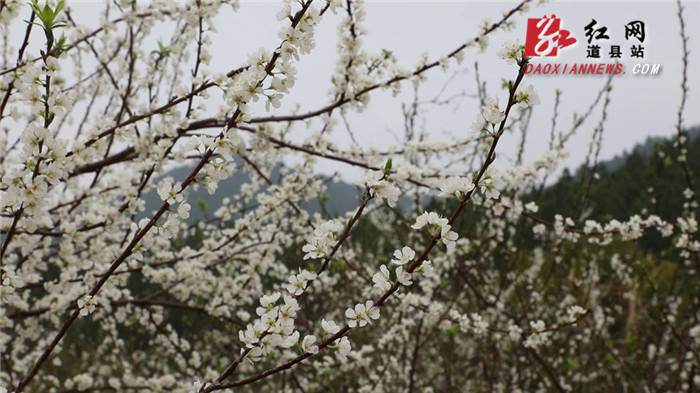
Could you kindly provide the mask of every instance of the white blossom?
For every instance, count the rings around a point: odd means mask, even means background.
[[[390,273],[386,265],[382,264],[380,267],[380,271],[376,273],[372,277],[372,281],[374,282],[374,286],[382,290],[388,290],[391,286],[390,277]]]
[[[340,325],[339,327],[334,321],[330,320],[323,319],[321,323],[322,328],[325,333],[329,335],[333,335],[337,333],[340,329]]]
[[[385,200],[390,207],[394,207],[400,195],[400,189],[394,185],[390,178],[386,177],[384,173],[380,171],[369,171],[364,174],[363,179],[363,183],[370,191],[374,195]]]
[[[494,98],[488,98],[485,102],[485,104],[482,108],[482,116],[488,123],[495,124],[501,123],[505,118],[505,113],[499,109],[498,100]]]
[[[514,41],[511,41],[504,44],[502,48],[497,53],[499,57],[503,59],[509,64],[516,64],[523,56],[524,46],[519,43]]]
[[[401,284],[405,286],[409,286],[413,283],[411,279],[411,273],[404,271],[403,266],[398,266],[396,269],[395,274],[396,272],[397,281]]]
[[[348,326],[352,328],[365,326],[369,323],[371,323],[371,320],[379,318],[379,309],[373,305],[373,301],[368,301],[364,304],[360,303],[353,308],[349,308],[345,311],[345,315],[348,319]]]
[[[339,342],[338,344],[338,348],[337,355],[340,360],[343,361],[347,360],[347,357],[351,351],[351,346],[349,341],[347,337],[342,337]]]
[[[85,296],[77,300],[77,305],[80,311],[80,316],[86,316],[95,311],[96,305],[96,300],[93,296],[89,295],[85,295]]]
[[[158,194],[162,200],[172,205],[183,200],[182,194],[180,193],[182,189],[180,184],[174,184],[172,178],[168,177],[163,180],[158,186]]]
[[[475,188],[474,184],[472,180],[467,178],[459,177],[451,177],[446,179],[440,187],[441,191],[447,195],[456,197],[458,200],[463,201],[467,197],[465,196]]]
[[[303,338],[301,346],[303,352],[308,353],[314,354],[318,353],[319,349],[318,345],[316,345],[316,337],[312,335],[308,335]]]
[[[440,217],[436,212],[426,212],[417,217],[416,221],[412,226],[413,229],[420,229],[427,227],[429,234],[435,237],[439,235],[440,239],[445,245],[449,252],[455,248],[458,237],[457,233],[451,230],[451,226],[446,218]]]
[[[526,85],[528,86],[519,87],[515,95],[515,102],[521,104],[525,106],[530,106],[539,104],[540,100],[538,95],[535,91],[533,85]]]
[[[393,254],[394,258],[391,262],[397,265],[403,265],[413,260],[415,256],[415,251],[407,246],[405,246],[401,249],[395,250]]]

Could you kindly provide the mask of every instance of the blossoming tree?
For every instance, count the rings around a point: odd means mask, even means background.
[[[365,7],[362,0],[285,0],[277,14],[278,44],[250,54],[246,63],[215,71],[210,66],[213,17],[237,0],[154,1],[148,4],[127,0],[107,2],[99,29],[85,29],[62,0],[47,3],[0,0],[0,22],[5,32],[24,17],[24,33],[17,47],[4,38],[0,86],[0,391],[53,392],[152,391],[156,392],[279,391],[312,392],[345,391],[373,392],[694,391],[700,390],[699,254],[693,176],[687,162],[682,118],[686,93],[687,48],[674,154],[688,186],[680,200],[684,213],[669,220],[645,210],[625,220],[595,221],[584,216],[543,218],[535,194],[565,157],[571,136],[578,132],[593,110],[579,116],[562,133],[553,131],[548,150],[534,161],[494,164],[502,138],[517,138],[539,100],[532,86],[523,82],[527,61],[519,44],[507,44],[499,54],[513,68],[501,90],[488,91],[478,84],[479,115],[470,132],[460,132],[453,141],[432,140],[407,132],[405,140],[384,152],[354,144],[339,147],[332,136],[340,116],[364,110],[377,90],[399,91],[436,73],[453,69],[529,7],[529,0],[514,4],[499,20],[484,23],[475,35],[440,57],[403,69],[390,51],[371,53],[363,47]],[[329,13],[340,14],[338,57],[327,105],[304,112],[279,113],[280,103],[295,86],[297,61],[313,49],[315,26]],[[366,171],[358,185],[359,203],[352,211],[337,217],[305,211],[301,204],[323,192],[325,184],[313,170],[316,160],[330,160]],[[201,187],[211,192],[235,172],[247,172],[249,181],[208,218],[189,224],[191,190]],[[595,171],[611,88],[608,82],[590,106],[604,108],[590,145],[588,167]],[[638,248],[646,235],[670,240],[663,258]],[[177,31],[154,50],[153,30],[164,23]],[[144,195],[153,189],[160,198],[160,208],[146,212]],[[186,165],[190,174],[178,179],[162,175],[175,165]],[[294,126],[312,135],[301,143],[288,136]],[[297,157],[296,163],[271,174],[287,155]],[[679,18],[684,49],[686,40],[680,3]],[[27,48],[36,41],[43,47],[35,53]],[[421,110],[417,102],[406,121]]]

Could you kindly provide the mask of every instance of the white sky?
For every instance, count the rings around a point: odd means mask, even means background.
[[[680,98],[680,58],[681,48],[676,3],[671,1],[626,1],[622,2],[556,1],[532,8],[523,16],[517,17],[515,30],[491,35],[489,49],[483,53],[469,49],[463,65],[469,69],[453,81],[452,94],[464,90],[475,93],[473,62],[478,61],[482,80],[486,81],[489,94],[499,93],[501,102],[505,101],[504,92],[495,89],[503,77],[513,78],[515,70],[495,55],[503,43],[514,40],[525,41],[526,18],[554,14],[562,18],[562,28],[568,29],[580,42],[561,53],[557,62],[577,63],[585,61],[584,27],[593,18],[608,28],[609,42],[622,45],[623,51],[630,46],[624,38],[624,25],[632,20],[642,20],[646,23],[645,58],[638,61],[622,58],[628,73],[614,80],[601,154],[602,159],[610,158],[652,135],[673,135]],[[410,1],[368,1],[366,24],[368,32],[365,44],[371,54],[383,48],[391,49],[406,67],[415,65],[424,51],[433,59],[442,56],[476,34],[479,23],[485,17],[495,21],[516,2],[454,1],[446,2]],[[569,129],[574,112],[583,112],[603,85],[607,76],[529,76],[523,81],[534,85],[542,101],[533,114],[526,147],[526,159],[533,159],[546,149],[556,88],[562,91],[557,130]],[[237,16],[232,19],[222,15],[218,24],[221,40],[215,40],[214,58],[227,68],[242,61],[246,53],[262,45],[272,48],[277,43],[276,29],[270,30],[267,24],[279,7],[275,2],[244,2]],[[327,103],[328,82],[336,61],[337,25],[340,14],[323,19],[317,33],[317,45],[313,53],[300,61],[297,87],[284,103],[299,103],[302,112],[319,108]],[[350,118],[351,128],[362,145],[381,147],[395,142],[394,135],[403,135],[401,104],[412,98],[410,85],[400,99],[395,99],[387,92],[373,92],[371,104],[367,110]],[[685,112],[685,124],[694,125],[700,122],[700,49],[700,24],[694,23],[700,15],[700,2],[685,2],[686,34],[690,37],[689,79],[690,93]],[[477,99],[466,98],[458,109],[435,110],[426,116],[424,126],[431,138],[444,139],[445,130],[465,136],[476,113]],[[579,165],[585,158],[591,133],[600,118],[597,110],[570,143],[568,166]],[[436,69],[428,72],[428,80],[423,88],[426,99],[434,96],[451,75]],[[663,73],[653,77],[633,76],[629,70],[637,63],[662,63]],[[325,171],[341,171],[353,177],[357,173],[340,164],[321,160],[320,164]],[[503,140],[502,151],[513,157],[519,139],[514,135]],[[348,142],[349,138],[340,124],[336,134],[339,145]],[[237,38],[236,31],[247,30],[245,37]],[[284,105],[280,113],[285,113],[294,105]],[[600,61],[610,62],[606,53]]]
[[[527,18],[553,14],[562,18],[562,28],[568,29],[579,41],[575,47],[566,49],[555,61],[565,63],[585,62],[584,26],[593,18],[607,27],[611,39],[605,43],[601,62],[610,62],[605,48],[610,44],[621,44],[624,53],[632,45],[624,39],[624,24],[636,19],[646,22],[645,58],[637,61],[623,58],[627,74],[613,80],[612,100],[605,129],[601,159],[611,158],[651,135],[669,136],[674,133],[675,118],[680,99],[680,40],[675,1],[623,1],[615,2],[573,1],[556,1],[533,7],[524,16],[517,16],[515,30],[491,35],[489,49],[483,53],[468,49],[463,65],[468,71],[459,75],[446,95],[464,90],[475,93],[473,62],[478,60],[482,79],[486,81],[489,94],[499,94],[501,103],[505,102],[505,92],[496,89],[502,78],[512,78],[516,70],[495,55],[503,42],[516,40],[524,43]],[[412,68],[425,51],[431,60],[440,57],[475,35],[482,18],[500,19],[501,12],[511,8],[517,2],[477,1],[367,1],[366,26],[369,33],[364,43],[371,54],[383,48],[391,49],[406,67]],[[245,1],[235,14],[228,8],[215,20],[219,32],[213,36],[211,68],[218,71],[231,70],[244,62],[249,53],[261,47],[272,49],[278,44],[279,24],[275,18],[280,3],[272,1]],[[550,127],[555,88],[563,91],[558,120],[558,131],[569,129],[574,112],[583,112],[605,81],[606,76],[527,76],[524,83],[534,84],[542,102],[534,111],[528,137],[526,160],[533,159],[545,150]],[[328,86],[337,58],[337,24],[342,16],[327,13],[317,30],[316,48],[298,64],[299,77],[295,88],[275,114],[287,114],[298,104],[301,112],[317,109],[328,103]],[[395,136],[403,133],[401,103],[411,100],[412,88],[407,84],[398,100],[385,92],[373,92],[370,108],[350,118],[353,131],[363,146],[385,147],[395,142]],[[685,125],[700,124],[700,57],[700,23],[700,1],[684,2],[687,34],[690,38],[689,79],[690,93],[685,112]],[[431,138],[444,139],[445,131],[465,136],[476,113],[477,99],[465,98],[458,108],[442,108],[429,113],[421,123]],[[569,146],[571,155],[566,165],[579,165],[585,157],[590,136],[599,118],[597,110]],[[97,22],[102,1],[68,1],[74,16],[81,23]],[[435,69],[427,72],[428,81],[422,89],[425,99],[434,96],[454,70],[447,73]],[[644,77],[631,75],[631,66],[636,63],[662,63],[662,75]],[[325,172],[341,171],[352,178],[358,173],[340,164],[321,160],[319,169]],[[499,150],[512,158],[519,138],[513,135],[504,139]],[[342,146],[350,140],[339,124],[337,143]],[[311,130],[298,129],[299,140]],[[163,40],[169,38],[171,30],[161,32]]]

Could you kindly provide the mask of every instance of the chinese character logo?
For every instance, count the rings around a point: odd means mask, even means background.
[[[588,40],[588,43],[591,44],[592,40],[600,40],[604,39],[606,40],[610,38],[606,33],[607,31],[607,27],[603,26],[599,28],[595,28],[597,21],[593,18],[590,23],[585,26],[585,34]]]
[[[637,20],[636,21],[632,21],[625,25],[625,39],[629,39],[631,37],[637,38],[641,42],[643,43],[646,37],[645,32],[645,23],[641,21]]]
[[[597,23],[596,19],[592,19],[590,23],[585,26],[585,35],[587,38],[588,45],[587,50],[587,58],[600,58],[600,52],[601,46],[593,42],[595,40],[607,40],[611,38],[606,34],[608,29],[604,26],[597,28],[595,27]],[[615,51],[611,46],[611,57],[618,54],[619,51]]]
[[[525,51],[525,56],[531,57],[540,56],[552,56],[554,57],[558,55],[558,50],[571,46],[577,42],[575,38],[571,36],[569,31],[564,29],[560,29],[561,19],[552,14],[549,18],[546,15],[541,18],[529,18],[527,27]]]
[[[628,23],[625,27],[625,39],[635,38],[641,43],[643,43],[646,37],[645,30],[645,26],[644,22],[637,20]],[[631,57],[636,58],[644,58],[644,46],[640,45],[631,45]]]

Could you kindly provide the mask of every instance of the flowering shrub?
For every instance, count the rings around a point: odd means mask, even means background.
[[[678,113],[676,157],[688,186],[677,202],[683,205],[680,217],[662,217],[646,210],[622,220],[594,220],[585,214],[587,188],[577,216],[540,216],[537,192],[566,156],[569,141],[592,111],[575,118],[570,130],[552,136],[547,151],[532,162],[502,162],[500,171],[494,168],[501,139],[517,136],[539,99],[534,87],[523,83],[527,60],[519,43],[509,43],[498,54],[513,68],[502,89],[488,92],[480,85],[478,115],[469,133],[447,143],[407,132],[405,140],[384,152],[354,144],[338,147],[332,137],[339,116],[365,109],[378,89],[397,93],[408,84],[419,85],[433,73],[456,68],[472,51],[487,46],[488,36],[509,28],[530,3],[524,0],[444,55],[404,69],[390,51],[371,52],[363,46],[365,9],[362,0],[313,0],[283,1],[276,19],[277,45],[251,53],[247,61],[228,70],[212,70],[210,47],[214,16],[237,6],[236,0],[109,2],[98,30],[84,28],[63,1],[46,3],[0,0],[0,21],[5,32],[19,18],[28,18],[15,58],[4,56],[0,73],[0,241],[0,391],[63,392],[116,391],[195,392],[231,391],[372,392],[696,391],[700,385],[699,254],[697,206],[682,120],[683,104]],[[292,114],[280,113],[281,103],[295,86],[297,61],[313,49],[316,25],[331,12],[340,15],[338,57],[326,106]],[[356,208],[338,217],[305,211],[302,204],[324,192],[325,184],[311,169],[317,160],[333,160],[365,171],[357,185],[360,198]],[[190,224],[191,190],[202,187],[211,193],[236,171],[248,173],[249,181],[204,220]],[[592,105],[604,107],[587,162],[593,180],[611,86],[608,82]],[[662,254],[641,247],[650,235],[666,241]],[[170,40],[153,42],[157,26],[177,27]],[[191,172],[182,179],[162,175],[176,164],[184,164]],[[146,212],[144,196],[152,190],[159,198],[159,209]],[[308,137],[300,144],[288,135],[292,127],[302,128]],[[295,156],[296,164],[278,169],[286,156]],[[43,43],[38,53],[28,49],[30,41]]]

